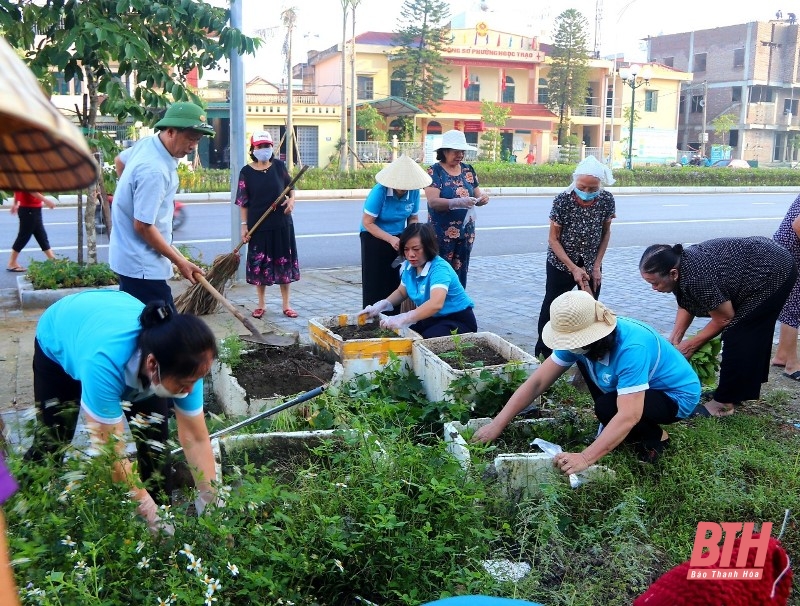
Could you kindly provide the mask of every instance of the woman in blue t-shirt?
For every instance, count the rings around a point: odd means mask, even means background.
[[[415,223],[404,229],[399,238],[399,248],[405,260],[401,266],[401,284],[388,297],[366,307],[361,313],[373,317],[395,310],[407,297],[416,305],[416,309],[382,320],[380,326],[391,329],[409,327],[426,338],[449,335],[453,332],[468,333],[477,331],[477,324],[473,311],[474,304],[465,291],[452,267],[438,253],[438,245],[433,228],[428,224]]]
[[[585,291],[570,291],[556,298],[551,307],[551,318],[542,331],[543,341],[554,351],[517,390],[490,424],[479,429],[473,437],[473,441],[486,442],[496,439],[511,420],[551,386],[565,372],[577,362],[595,404],[595,414],[604,427],[594,442],[581,452],[564,452],[555,456],[554,464],[567,474],[580,473],[623,442],[634,445],[641,462],[654,462],[667,446],[670,438],[660,425],[674,423],[695,414],[701,391],[698,377],[682,354],[652,327],[631,318],[618,317]]]
[[[407,225],[417,222],[420,202],[420,189],[431,183],[431,178],[421,167],[408,156],[402,155],[375,175],[376,183],[367,197],[364,205],[360,231],[362,276],[362,305],[365,307],[385,298],[396,289],[400,282],[399,269],[399,235]]]
[[[175,313],[163,300],[144,304],[127,293],[106,290],[85,292],[65,297],[48,308],[39,319],[34,344],[33,369],[34,396],[44,430],[38,431],[25,459],[32,463],[59,452],[73,439],[79,409],[84,412],[90,435],[104,445],[114,436],[120,457],[113,465],[112,473],[115,479],[129,485],[131,495],[138,503],[137,511],[146,521],[152,532],[171,530],[159,518],[155,499],[168,500],[171,494],[169,478],[170,463],[166,444],[168,437],[168,415],[174,409],[178,436],[200,495],[195,502],[199,512],[215,498],[215,463],[203,412],[203,380],[217,354],[216,338],[208,326],[196,316]],[[133,432],[138,454],[138,474],[124,455],[124,422],[126,417]]]

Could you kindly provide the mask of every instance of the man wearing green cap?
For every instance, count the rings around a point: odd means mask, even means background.
[[[155,124],[156,135],[143,139],[117,156],[114,161],[120,178],[115,193],[112,208],[112,228],[109,249],[109,265],[119,275],[120,289],[147,303],[154,300],[162,300],[174,307],[173,297],[167,280],[172,276],[172,263],[189,282],[195,283],[194,272],[203,273],[202,269],[187,260],[172,247],[173,234],[172,225],[174,197],[179,185],[177,169],[179,160],[195,149],[203,136],[214,136],[214,129],[207,123],[204,110],[194,103],[178,102],[170,106],[161,120]]]

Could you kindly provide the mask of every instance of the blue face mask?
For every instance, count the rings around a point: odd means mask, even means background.
[[[584,201],[590,201],[595,199],[599,195],[600,191],[590,192],[585,192],[575,188],[574,191],[579,198]]]

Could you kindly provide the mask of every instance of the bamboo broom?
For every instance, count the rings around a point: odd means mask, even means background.
[[[230,253],[218,256],[205,276],[207,281],[218,291],[222,294],[229,280],[233,278],[238,270],[240,259],[239,251],[246,241],[286,197],[308,168],[303,165],[287,186],[247,233],[234,250]],[[219,303],[200,282],[194,284],[175,299],[176,308],[181,313],[187,313],[198,316],[210,314],[215,312]]]

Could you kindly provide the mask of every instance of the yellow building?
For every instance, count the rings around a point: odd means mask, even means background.
[[[419,147],[425,145],[424,159],[430,162],[437,135],[452,128],[464,131],[468,142],[480,146],[480,133],[489,127],[481,119],[481,101],[493,101],[511,110],[510,118],[501,130],[501,147],[511,151],[520,163],[532,158],[539,164],[557,158],[557,116],[546,107],[550,47],[532,38],[492,29],[483,21],[473,28],[451,29],[449,44],[443,54],[448,85],[436,112],[432,114],[417,111],[401,101],[404,96],[404,84],[390,64],[389,55],[394,49],[394,34],[387,32],[365,32],[355,38],[356,100],[358,104],[371,103],[385,117],[390,137],[396,129],[398,115],[414,115]],[[636,95],[634,163],[664,163],[676,157],[678,108],[680,85],[691,75],[661,65],[651,64],[651,80],[636,93],[619,78],[614,60],[589,59],[589,84],[585,104],[570,108],[567,118],[571,134],[577,135],[584,145],[583,151],[607,160],[613,153],[618,162],[628,138],[629,123],[623,120],[624,108],[629,107],[632,93]],[[341,107],[341,94],[346,94],[348,108],[350,103],[350,65],[348,60],[346,81],[343,87],[340,46],[336,45],[324,51],[311,53],[303,68],[304,81],[312,82],[323,103]]]

